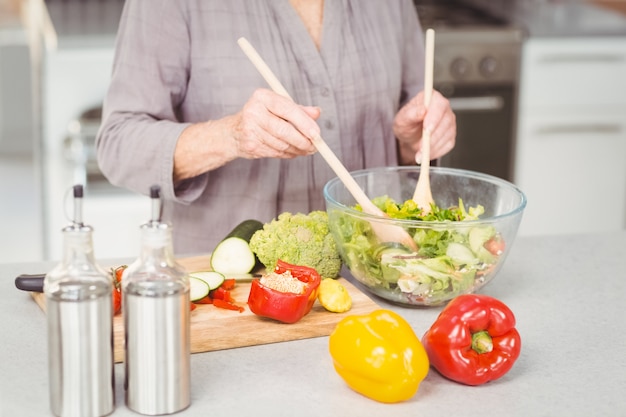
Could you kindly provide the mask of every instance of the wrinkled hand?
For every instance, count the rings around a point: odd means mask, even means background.
[[[402,107],[395,117],[393,127],[394,133],[403,148],[410,148],[415,154],[415,160],[420,162],[421,156],[420,152],[422,133],[424,129],[428,129],[431,133],[430,159],[434,160],[444,155],[454,148],[456,136],[456,118],[447,99],[434,89],[428,110],[424,107],[424,95],[422,91]]]
[[[249,159],[266,158],[293,158],[297,156],[313,154],[316,150],[309,138],[320,134],[319,127],[315,121],[320,116],[320,108],[314,107],[297,105],[290,100],[266,89],[258,89],[252,95],[236,118],[233,134],[238,157]]]

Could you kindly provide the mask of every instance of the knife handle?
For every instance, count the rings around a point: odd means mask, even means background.
[[[26,274],[22,274],[15,278],[15,284],[16,288],[26,291],[37,292],[43,292],[43,287],[45,274],[31,274],[33,275]]]

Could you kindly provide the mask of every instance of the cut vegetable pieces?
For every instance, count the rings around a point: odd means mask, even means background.
[[[190,289],[190,300],[193,302],[201,299],[205,297],[209,294],[210,290],[209,286],[207,282],[201,279],[191,276],[189,277]]]
[[[211,268],[215,271],[228,275],[235,274],[246,274],[253,270],[257,263],[257,259],[255,255],[249,247],[249,242],[253,234],[264,227],[262,222],[251,219],[242,222],[233,229],[216,247],[211,256]]]
[[[260,274],[255,275],[250,273],[246,273],[248,274],[226,274],[227,279],[232,279],[236,281],[237,282],[249,282],[251,281],[255,278],[259,278]]]
[[[225,276],[221,273],[214,271],[197,271],[189,274],[190,277],[204,281],[208,286],[210,290],[214,290],[221,286],[225,280]]]
[[[471,250],[465,245],[458,243],[454,242],[450,242],[446,251],[446,255],[451,258],[452,262],[456,265],[475,265],[480,261]]]
[[[211,256],[211,267],[215,270],[227,275],[234,274],[242,274],[249,273],[254,267],[256,263],[256,257],[249,247],[248,242],[240,238],[235,237],[231,237],[224,240],[218,244]]]
[[[321,281],[318,293],[318,300],[323,307],[330,312],[342,313],[350,310],[352,306],[352,299],[346,288],[337,280],[330,278],[326,278]]]

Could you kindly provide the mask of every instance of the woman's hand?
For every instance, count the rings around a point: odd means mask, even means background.
[[[401,108],[395,117],[393,127],[394,133],[400,144],[402,162],[412,164],[421,160],[420,150],[423,129],[428,129],[431,133],[430,159],[434,160],[444,155],[454,148],[456,136],[456,118],[447,99],[434,89],[428,111],[424,105],[424,95],[423,90]]]
[[[296,105],[291,100],[266,89],[260,89],[255,91],[239,113],[219,119],[191,125],[182,132],[177,143],[174,156],[174,181],[180,181],[220,167],[237,158],[253,159],[264,158],[293,158],[298,156],[313,154],[316,150],[310,139],[321,133],[315,120],[320,116],[320,108]]]
[[[316,150],[310,139],[320,133],[319,127],[315,121],[320,115],[320,110],[316,107],[301,106],[293,103],[290,99],[283,97],[269,90],[261,89],[255,91],[242,110],[236,117],[233,129],[233,137],[236,148],[237,157],[251,159],[272,157],[277,158],[292,158],[297,156],[313,154]]]

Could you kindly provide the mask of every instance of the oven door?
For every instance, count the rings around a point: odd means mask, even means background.
[[[513,156],[515,128],[515,88],[511,84],[502,86],[457,86],[447,97],[456,116],[457,126],[457,135],[455,148],[448,154],[436,161],[435,165],[464,169],[481,172],[496,176],[510,181],[513,174]]]

